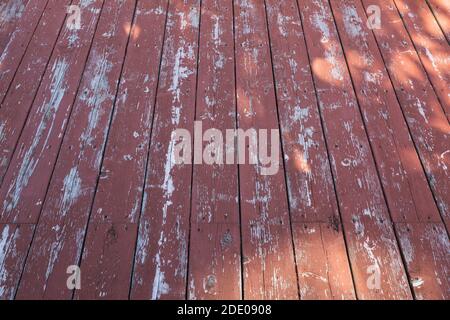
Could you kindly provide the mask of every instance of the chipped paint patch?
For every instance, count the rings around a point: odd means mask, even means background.
[[[64,178],[63,185],[63,196],[61,200],[59,212],[60,212],[62,216],[65,216],[71,207],[76,201],[81,194],[81,179],[77,168],[73,167],[70,171],[68,175]]]
[[[66,73],[69,67],[67,62],[65,58],[56,60],[52,68],[52,78],[50,87],[51,95],[49,101],[45,102],[38,111],[41,115],[39,125],[33,138],[32,143],[25,151],[17,175],[8,190],[8,194],[3,203],[3,210],[8,213],[17,207],[23,190],[28,186],[28,183],[36,168],[42,155],[46,151],[47,142],[51,135],[56,113],[58,110],[61,102],[66,91],[65,82]]]
[[[14,21],[19,19],[23,14],[25,7],[23,0],[16,0],[12,1],[6,1],[1,3],[3,4],[0,4],[0,30],[1,28],[2,30],[5,25],[6,24]]]
[[[353,38],[355,38],[359,36],[365,36],[366,33],[362,28],[363,23],[361,19],[358,14],[355,6],[345,6],[343,9],[343,16],[344,26],[347,33],[348,34]]]

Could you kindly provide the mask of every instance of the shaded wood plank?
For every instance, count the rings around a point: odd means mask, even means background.
[[[87,232],[87,236],[83,253],[80,269],[82,273],[82,285],[81,290],[76,290],[75,299],[90,300],[95,300],[104,299],[111,300],[116,299],[124,300],[128,298],[131,272],[133,264],[134,245],[136,241],[136,236],[138,232],[138,223],[125,223],[104,221],[100,223],[90,222]]]
[[[295,245],[298,267],[300,291],[302,300],[306,300],[355,299],[355,295],[346,248],[341,228],[335,228],[327,223],[294,223],[294,235]]]
[[[406,28],[418,53],[422,63],[426,71],[444,110],[449,120],[450,118],[450,90],[449,86],[450,82],[450,46],[425,1],[403,0],[400,1],[396,0],[395,3],[400,13]],[[450,14],[450,11],[446,13]]]
[[[10,38],[15,29],[16,25],[20,20],[25,10],[27,4],[30,0],[8,0],[10,1],[5,1],[0,4],[0,53],[2,53]]]
[[[440,222],[440,215],[435,202],[411,137],[382,58],[372,33],[367,27],[364,9],[360,1],[351,0],[337,1],[332,0],[331,3],[352,79],[371,145],[391,216],[393,221],[397,222],[402,221],[412,222],[421,221],[429,221]]]
[[[10,166],[0,191],[1,210],[0,219],[1,223],[23,223],[35,225],[37,223],[48,185],[51,176],[72,104],[74,100],[85,63],[101,6],[101,1],[87,2],[81,2],[81,8],[85,10],[86,23],[78,30],[65,30],[57,44],[50,64],[51,68],[47,70],[31,110],[31,115],[19,142],[20,147],[16,149]],[[23,266],[25,256],[17,256],[12,253],[7,259],[14,261],[9,264],[4,265],[2,272],[15,274],[14,285],[17,285]],[[27,253],[31,238],[25,249]],[[10,290],[17,290],[11,286]]]
[[[287,182],[290,208],[293,222],[293,231],[299,274],[300,295],[302,299],[354,299],[355,295],[345,244],[343,240],[342,230],[323,131],[303,33],[296,1],[277,1],[266,1],[279,112]],[[334,237],[319,237],[322,227],[326,231],[326,225],[331,226],[336,230]],[[303,228],[309,226],[300,222],[313,222],[311,230],[317,228],[320,232],[308,233]],[[327,250],[331,244],[326,241],[336,242],[341,250],[337,250],[333,253]],[[320,266],[314,265],[317,261],[316,257],[320,257]],[[339,270],[335,269],[335,262],[339,262]],[[330,270],[330,277],[325,271]],[[333,275],[334,270],[339,274]]]
[[[0,224],[0,300],[10,300],[14,299],[17,287],[28,250],[31,241],[35,226],[31,224]]]
[[[448,300],[450,296],[449,270],[450,264],[450,242],[445,227],[442,223],[397,223],[396,228],[399,235],[400,243],[406,262],[410,278],[411,284],[414,290],[416,299],[424,300],[437,299]]]
[[[422,65],[393,2],[376,0],[378,1],[362,1],[366,9],[368,5],[376,4],[380,7],[383,18],[383,28],[374,30],[375,37],[382,55],[391,80],[417,150],[442,217],[448,230],[450,230],[450,186],[450,147],[450,126],[424,70]]]
[[[116,108],[112,123],[102,164],[101,174],[96,191],[95,199],[89,223],[88,231],[81,264],[86,276],[84,288],[76,294],[76,299],[124,299],[129,297],[131,276],[138,228],[138,221],[142,203],[142,187],[144,183],[154,104],[158,79],[158,75],[167,10],[167,0],[149,2],[138,2],[121,81],[116,102]],[[145,30],[154,30],[150,36]],[[118,254],[121,258],[117,259]]]
[[[341,214],[358,298],[365,299],[411,299],[411,294],[403,264],[382,191],[371,150],[346,65],[336,28],[328,1],[318,0],[311,1],[299,0],[299,4],[316,88],[329,152],[331,156],[332,167]],[[379,286],[367,285],[372,275],[371,269],[379,274],[380,281]]]
[[[79,30],[74,30],[65,29],[57,43],[49,65],[31,109],[30,114],[13,156],[0,191],[1,207],[0,221],[7,222],[36,223],[38,218],[65,130],[70,112],[75,99],[96,27],[102,1],[81,1],[79,4],[84,14],[84,22]]]
[[[340,33],[353,81],[362,111],[385,194],[390,213],[394,222],[442,222],[439,212],[428,185],[414,146],[411,139],[393,88],[372,34],[365,24],[365,14],[360,1],[348,0],[339,1],[331,0],[332,5],[338,29]],[[430,260],[435,262],[426,268],[431,272],[440,262],[434,261],[433,256],[439,257],[441,251],[430,254],[412,242],[409,249],[416,251],[417,256],[429,256]],[[411,280],[411,264],[407,263],[406,266],[416,298],[419,293]],[[402,244],[401,248],[404,254],[406,249]],[[424,287],[431,286],[427,282]],[[397,233],[399,240],[402,235]],[[414,261],[417,266],[421,263]],[[437,274],[440,270],[434,270]]]
[[[281,2],[269,0],[267,4],[269,27],[279,110],[282,135],[283,149],[285,156],[286,173],[292,219],[296,222],[324,222],[339,219],[336,199],[328,157],[308,57],[306,50],[305,41],[296,2],[292,1]]]
[[[47,67],[55,45],[65,20],[66,12],[66,5],[70,4],[70,0],[61,1],[59,0],[50,0],[43,14],[39,25],[37,28],[25,54],[16,72],[11,84],[10,89],[6,94],[0,108],[0,183],[2,180],[7,170],[26,121]]]
[[[190,247],[189,258],[189,278],[188,299],[241,299],[241,254],[238,195],[238,165],[203,164],[194,166],[193,179]],[[199,57],[196,120],[202,123],[203,132],[212,129],[218,129],[224,135],[227,130],[236,128],[236,115],[234,59],[233,18],[232,1],[204,0],[202,4]],[[208,146],[210,141],[204,141],[200,146],[204,151]],[[216,148],[214,152],[222,152]]]
[[[200,13],[200,1],[193,0],[181,2],[170,2],[158,90],[153,125],[142,209],[142,216],[139,223],[139,236],[136,254],[131,295],[133,299],[186,299],[189,222],[192,164],[176,165],[174,157],[174,147],[177,142],[172,139],[172,132],[177,129],[185,129],[192,132],[194,126],[198,44]]]
[[[17,294],[17,299],[70,299],[73,292],[66,287],[67,267],[79,263],[89,213],[91,208],[105,144],[118,86],[134,9],[133,2],[110,1],[103,8],[84,73],[78,95],[76,99],[49,188]]]
[[[12,80],[26,50],[29,42],[30,42],[36,28],[40,22],[41,17],[49,0],[37,0],[35,1],[31,1],[22,17],[18,23],[15,30],[11,35],[7,44],[1,54],[0,59],[0,101],[3,101]]]
[[[436,20],[445,35],[448,42],[450,43],[450,2],[449,2],[445,0],[426,0],[431,9],[432,10]]]
[[[298,299],[299,295],[287,197],[282,160],[277,158],[276,174],[263,176],[262,171],[263,166],[258,157],[256,165],[250,164],[248,151],[250,142],[246,141],[246,147],[237,151],[246,153],[246,163],[239,165],[243,258],[244,299]],[[268,140],[262,142],[268,145],[267,149],[270,150],[275,142],[276,152],[280,155],[279,137],[275,136],[278,141],[273,142],[274,131],[279,129],[268,34],[264,1],[244,0],[234,2],[235,22],[235,40],[237,72],[237,86],[238,126],[242,131],[268,129]]]

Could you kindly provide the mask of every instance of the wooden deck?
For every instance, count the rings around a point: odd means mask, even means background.
[[[99,0],[0,0],[0,299],[450,299],[450,40],[450,4],[444,0]],[[194,132],[194,121],[201,121],[204,129],[280,129],[280,170],[274,175],[262,175],[260,165],[175,165],[173,159],[172,131],[181,128]],[[81,290],[71,290],[67,285],[69,266],[80,266]],[[381,28],[369,29],[367,8],[374,4],[381,9]],[[76,28],[73,11],[68,14],[68,5],[80,7],[80,26]]]

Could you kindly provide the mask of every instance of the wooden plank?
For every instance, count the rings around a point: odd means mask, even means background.
[[[1,207],[0,222],[36,223],[53,169],[68,119],[80,82],[101,7],[102,1],[87,2],[82,0],[79,4],[83,13],[84,22],[79,30],[74,30],[65,29],[57,43],[49,65],[30,112],[30,116],[23,131],[0,190]]]
[[[39,216],[58,151],[63,136],[67,118],[78,88],[79,83],[89,50],[91,40],[96,27],[96,22],[102,5],[102,1],[87,2],[81,1],[81,7],[84,12],[85,23],[81,25],[81,30],[65,30],[57,43],[50,64],[51,68],[47,70],[31,110],[31,115],[20,141],[20,147],[16,150],[12,162],[0,191],[1,210],[0,217],[1,223],[29,224],[34,228]],[[5,258],[12,261],[2,267],[2,272],[14,275],[12,279],[0,280],[6,282],[0,284],[8,287],[9,292],[16,291],[19,279],[31,241],[32,233],[31,233],[21,255],[17,255],[13,251]]]
[[[407,124],[404,118],[382,58],[374,38],[367,26],[365,13],[360,1],[351,0],[337,1],[331,1],[337,27],[341,37],[344,50],[367,131],[391,216],[394,222],[407,221],[407,222],[424,221],[440,222],[441,219],[415,148],[410,136]]]
[[[189,284],[188,299],[213,299],[228,300],[241,298],[241,254],[238,194],[238,165],[203,164],[194,166],[193,177],[191,228],[189,262]],[[233,9],[231,1],[207,0],[202,2],[199,57],[196,120],[201,122],[204,132],[210,129],[217,129],[224,133],[229,129],[236,128],[236,114],[234,62]],[[203,142],[202,150],[208,146],[209,142]]]
[[[425,300],[437,299],[448,300],[450,296],[449,270],[450,262],[450,242],[445,227],[442,223],[397,223],[396,228],[399,234],[400,242],[407,266],[410,278],[411,284],[414,290],[416,299]]]
[[[10,300],[14,299],[18,283],[22,270],[23,265],[27,254],[29,245],[31,241],[34,229],[34,225],[26,224],[21,225],[15,224],[0,224],[0,300]]]
[[[302,28],[297,5],[295,0],[285,1],[266,1],[277,95],[281,129],[291,216],[294,223],[293,230],[299,275],[300,295],[302,299],[341,299],[354,299],[355,295],[342,230],[323,131]],[[316,233],[310,233],[302,229],[309,225],[302,222],[311,222],[314,230],[320,230]],[[325,241],[333,241],[341,250],[329,251],[331,244]],[[333,225],[336,232],[330,232],[326,226]],[[333,237],[320,237],[322,228],[326,234]],[[334,262],[339,262],[339,269],[335,269]],[[314,264],[320,259],[320,266]],[[326,270],[332,270],[329,277]],[[331,273],[337,271],[336,277]]]
[[[450,4],[448,1],[444,0],[427,0],[427,2],[433,12],[434,15],[436,20],[441,28],[446,37],[447,40],[450,44],[450,18],[449,14],[450,10]]]
[[[26,50],[29,42],[30,42],[36,28],[40,22],[41,17],[49,0],[38,0],[30,2],[30,3],[15,30],[10,37],[9,41],[6,45],[1,54],[0,59],[0,101],[2,102],[5,96],[11,82]]]
[[[1,105],[0,112],[0,126],[1,130],[0,139],[0,183],[2,180],[7,170],[26,121],[47,67],[50,58],[64,22],[66,14],[66,7],[71,1],[50,0],[45,10],[40,23],[36,30],[20,65],[19,65],[11,84],[10,89],[7,93]]]
[[[134,4],[130,1],[109,1],[102,11],[77,98],[75,102],[69,123],[38,224],[17,295],[17,299],[70,299],[73,292],[66,287],[67,272],[67,266],[78,265],[81,253],[88,218],[95,192],[95,188],[100,169],[101,161],[109,127],[129,35],[129,26],[133,18]]]
[[[21,18],[24,13],[27,4],[30,0],[11,0],[7,1],[3,1],[0,5],[0,53],[2,53],[10,38],[15,29],[17,23]]]
[[[94,204],[89,222],[88,232],[81,266],[85,276],[85,287],[76,294],[76,298],[85,299],[103,298],[107,299],[128,298],[129,293],[135,247],[138,230],[138,222],[142,199],[142,189],[144,182],[154,104],[158,80],[159,64],[161,57],[165,24],[167,12],[167,0],[149,2],[141,1],[137,3],[135,18],[116,103],[116,107],[103,160],[101,177],[98,183]],[[148,35],[145,30],[154,30]],[[121,260],[117,259],[120,254]]]
[[[139,236],[136,254],[131,295],[133,299],[186,299],[190,201],[192,164],[175,165],[173,149],[176,142],[172,140],[172,132],[177,129],[185,129],[191,132],[194,129],[198,42],[200,7],[200,0],[191,0],[182,2],[170,2],[159,85],[149,155],[142,213],[139,229]]]
[[[90,300],[94,300],[105,299],[110,300],[117,299],[124,300],[128,298],[131,272],[133,265],[133,257],[138,227],[138,223],[127,223],[113,222],[105,221],[107,222],[93,223],[89,224],[83,257],[81,264],[82,280],[82,285],[81,290],[76,291],[75,299]]]
[[[402,19],[414,45],[419,55],[421,61],[428,75],[432,85],[448,119],[450,119],[450,90],[449,86],[450,80],[450,46],[425,1],[403,0],[396,0],[395,3],[401,15]],[[450,14],[450,11],[446,13]]]
[[[363,114],[378,169],[381,179],[390,213],[394,222],[432,222],[441,223],[441,218],[435,202],[433,198],[414,146],[411,139],[393,88],[373,36],[365,23],[366,17],[360,1],[350,0],[337,1],[331,1],[336,23],[339,30],[356,91]],[[411,264],[420,265],[421,257],[428,256],[428,262],[433,261],[426,269],[430,272],[441,272],[433,267],[441,268],[439,261],[435,261],[433,257],[439,257],[442,251],[432,252],[426,252],[412,241],[409,247],[401,246],[404,254],[406,249],[415,251],[418,259],[406,264],[409,277],[414,271]],[[416,296],[420,295],[412,280],[411,286]],[[429,282],[422,285],[428,290]],[[402,238],[400,233],[397,238]]]
[[[448,230],[450,230],[450,189],[450,151],[449,147],[450,139],[450,126],[417,55],[417,54],[392,1],[363,1],[365,7],[375,4],[380,7],[383,20],[383,28],[374,30],[375,37],[377,41],[399,101],[410,130],[411,135],[414,142],[442,217]]]
[[[246,155],[246,164],[239,165],[243,257],[244,299],[299,299],[298,289],[287,196],[282,160],[276,159],[279,163],[278,172],[272,175],[262,175],[262,166],[259,162],[254,165],[249,162],[250,155]],[[238,127],[244,131],[267,129],[269,141],[274,130],[279,129],[267,26],[265,8],[263,1],[245,0],[234,2],[235,20],[235,40],[237,72],[237,89]],[[268,151],[273,144],[268,141]],[[281,149],[277,144],[276,148]]]
[[[189,194],[191,170],[190,166],[176,167],[171,168],[171,153],[165,154],[172,144],[170,140],[173,128],[193,128],[195,91],[197,45],[199,21],[200,1],[188,1],[186,2],[171,2],[168,12],[167,28],[155,114],[154,126],[151,137],[150,154],[144,200],[151,199],[142,203],[143,216],[140,223],[131,297],[136,299],[161,298],[165,296],[185,298],[186,285],[187,243],[187,229],[189,222]],[[107,201],[95,201],[93,222],[102,223],[106,220],[116,224],[127,222],[136,224],[140,207],[133,211],[133,206],[124,212],[115,210]],[[117,275],[121,268],[126,268],[131,274],[132,266],[126,261],[115,266],[107,265],[106,262],[115,260],[115,255],[105,251],[102,267]],[[96,259],[95,253],[102,249],[103,243],[94,240],[96,235],[92,233],[92,242],[89,249],[92,259]],[[106,290],[108,296],[121,296],[128,294],[123,283],[121,289],[117,292]],[[123,174],[117,173],[117,179],[123,179]],[[99,193],[102,199],[106,199],[106,194]],[[121,280],[128,285],[129,278]],[[128,192],[123,196],[128,198]],[[135,242],[127,244],[133,246]],[[167,173],[166,179],[163,172]]]
[[[304,27],[311,64],[325,130],[325,134],[330,155],[340,209],[358,298],[365,299],[411,299],[411,294],[404,268],[378,177],[374,161],[345,61],[336,28],[328,1],[317,0],[311,1],[301,0],[298,1]],[[370,282],[373,276],[381,281]]]
[[[301,298],[307,300],[355,299],[355,295],[348,259],[345,243],[343,237],[342,228],[335,228],[327,223],[294,223],[294,234],[296,255],[298,259],[298,268]]]
[[[328,157],[308,57],[306,50],[305,41],[296,2],[292,1],[281,2],[269,0],[267,4],[268,17],[275,76],[282,134],[283,150],[285,154],[286,173],[292,219],[296,222],[324,222],[339,219],[336,199]]]

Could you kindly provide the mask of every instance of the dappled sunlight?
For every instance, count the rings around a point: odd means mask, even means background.
[[[329,76],[332,73],[333,65],[328,61],[324,58],[314,57],[311,64],[312,70],[314,74],[314,76],[327,83],[331,85],[335,84],[335,82],[341,82],[336,80]]]
[[[130,23],[126,23],[123,25],[123,29],[125,32],[125,34],[129,35],[131,33],[132,29],[132,25]]]
[[[425,1],[415,1],[393,0],[402,14],[404,20],[408,19],[413,22],[417,19],[421,22],[415,24],[415,29],[420,29],[421,33],[421,41],[426,41],[440,38],[443,36],[441,31],[433,15]]]
[[[293,158],[295,168],[299,171],[307,174],[311,173],[311,168],[306,159],[303,152],[301,152],[298,148],[294,148],[293,153],[294,160]]]
[[[431,8],[433,13],[436,18],[438,24],[445,34],[444,34],[448,41],[450,42],[450,2],[447,0],[427,0],[427,1]]]
[[[448,5],[448,0],[353,0],[231,0],[87,1],[95,10],[82,10],[82,29],[76,33],[65,32],[65,7],[56,0],[36,0],[42,7],[27,5],[26,14],[0,61],[0,121],[0,140],[7,139],[3,169],[0,158],[1,195],[9,201],[10,189],[17,194],[3,210],[3,221],[24,224],[5,231],[0,222],[0,244],[17,242],[17,250],[9,250],[0,272],[13,270],[4,280],[0,275],[0,301],[6,293],[51,298],[55,279],[67,272],[61,262],[76,260],[85,273],[82,292],[64,290],[62,296],[103,298],[250,299],[409,299],[436,278],[444,281],[427,293],[432,298],[448,293],[445,275],[449,200],[450,126],[444,112],[432,72],[449,84],[450,49],[443,32],[426,1]],[[401,247],[402,238],[396,233],[397,221],[424,224],[435,218],[442,224],[442,238],[430,239],[433,229]],[[383,7],[381,29],[372,30],[367,5]],[[373,269],[380,272],[380,286],[368,288]],[[407,285],[416,273],[426,283]],[[425,241],[435,241],[439,245],[422,250]],[[3,0],[9,3],[34,0]],[[0,27],[0,48],[4,37]]]
[[[131,37],[133,40],[137,40],[139,37],[141,33],[142,29],[138,25],[134,25],[133,29],[132,27],[132,32]]]
[[[395,53],[393,59],[387,62],[391,69],[395,69],[395,76],[400,82],[405,83],[409,83],[411,78],[421,81],[425,81],[423,71],[414,59],[410,56],[410,52],[404,53],[406,52],[398,52],[400,53]]]
[[[450,127],[449,123],[447,119],[443,114],[442,110],[437,105],[435,111],[436,112],[432,116],[430,121],[430,125],[435,129],[436,129],[441,133],[445,134],[446,135],[450,135]]]
[[[353,49],[347,49],[346,52],[347,60],[352,61],[352,65],[353,65],[358,68],[363,68],[367,67],[367,65],[364,60],[363,56],[361,56],[359,52]]]

